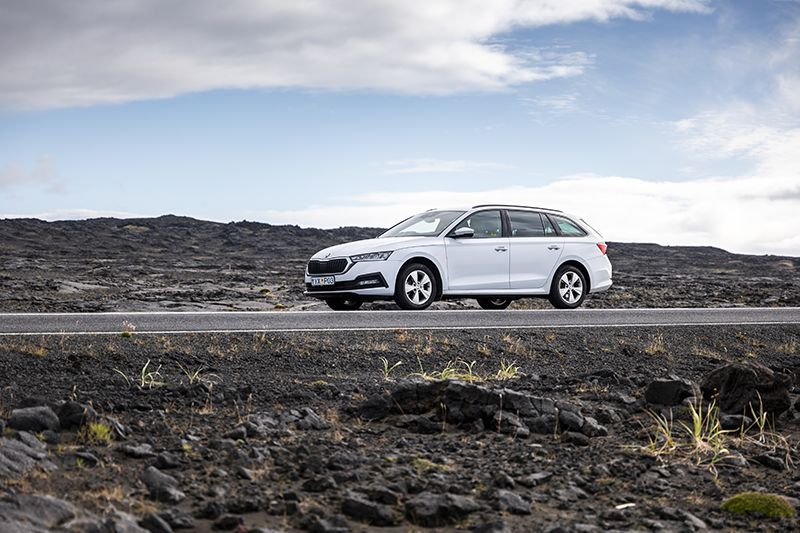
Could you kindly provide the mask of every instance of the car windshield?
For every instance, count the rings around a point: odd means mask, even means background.
[[[465,211],[429,211],[409,218],[401,222],[380,235],[379,238],[400,237],[430,237],[439,235],[457,218],[462,215]]]

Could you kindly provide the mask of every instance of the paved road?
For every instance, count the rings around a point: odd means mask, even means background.
[[[666,309],[600,310],[582,309],[571,311],[549,310],[521,310],[487,311],[480,310],[446,311],[267,312],[143,313],[0,313],[0,335],[27,334],[76,334],[119,333],[126,329],[126,324],[134,325],[136,333],[183,333],[188,332],[377,330],[396,329],[510,329],[634,326],[732,325],[759,324],[800,324],[800,308],[738,308],[734,309]]]

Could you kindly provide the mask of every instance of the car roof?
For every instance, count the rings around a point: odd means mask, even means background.
[[[419,214],[436,211],[469,211],[477,209],[491,208],[506,209],[527,209],[539,211],[545,211],[555,213],[563,213],[563,211],[550,208],[517,205],[503,204],[482,204],[469,207],[438,208],[429,209]]]
[[[550,208],[527,206],[520,205],[498,204],[482,204],[471,207],[472,209],[485,208],[495,207],[503,209],[511,209],[516,208],[527,209],[552,212],[561,213],[562,211]]]

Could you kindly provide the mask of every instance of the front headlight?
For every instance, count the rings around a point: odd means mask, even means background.
[[[350,256],[350,260],[353,262],[366,261],[384,261],[388,259],[393,252],[391,251],[386,251],[382,252],[374,252]]]

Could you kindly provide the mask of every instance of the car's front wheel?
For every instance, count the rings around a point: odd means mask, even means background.
[[[498,310],[505,309],[511,304],[511,300],[507,299],[500,299],[478,298],[477,302],[482,309],[491,310]]]
[[[361,307],[363,302],[358,300],[336,299],[326,299],[325,301],[329,308],[336,311],[344,311],[355,310]]]
[[[577,268],[570,265],[566,265],[559,269],[554,277],[549,296],[549,300],[554,307],[561,309],[574,309],[580,306],[584,300],[587,294],[587,289],[584,274]]]
[[[398,277],[395,293],[395,301],[400,308],[408,310],[420,310],[425,309],[433,303],[437,292],[436,279],[430,268],[422,264],[417,263],[413,263],[404,267],[401,271]]]

